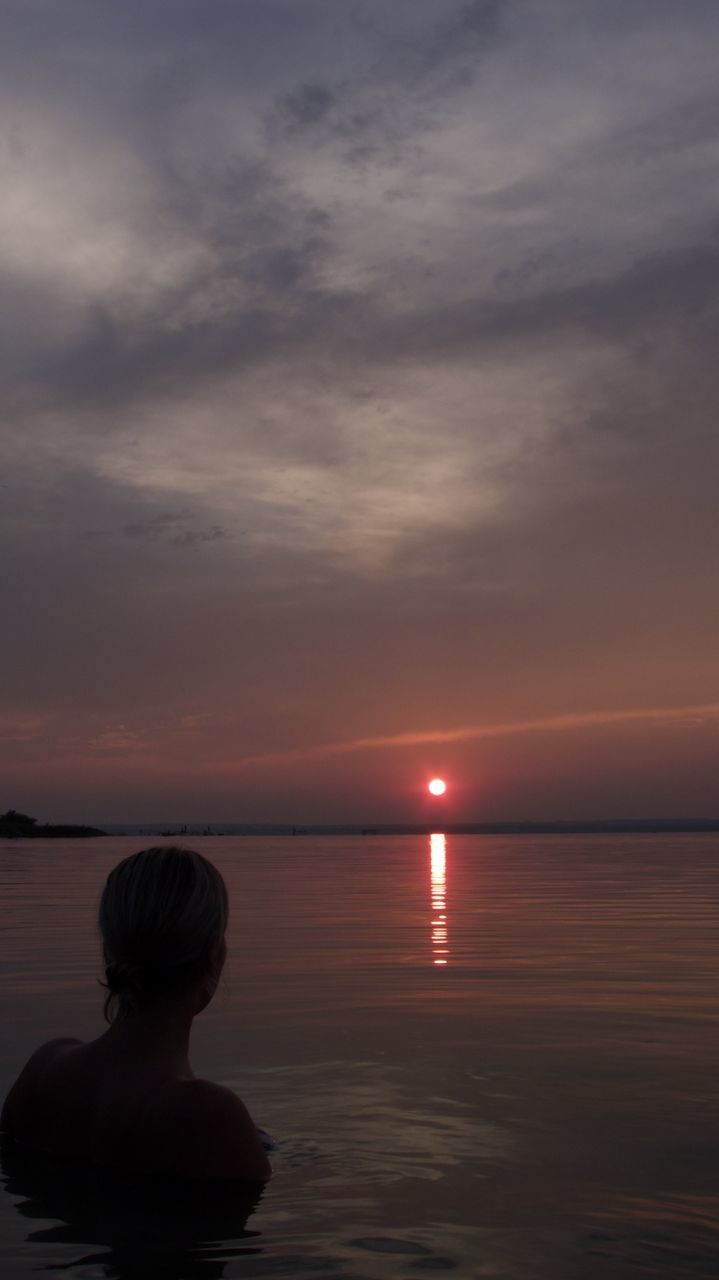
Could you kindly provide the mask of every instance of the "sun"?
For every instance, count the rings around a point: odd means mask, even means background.
[[[442,778],[433,778],[428,785],[428,789],[431,794],[435,796],[442,796],[446,791],[446,784]]]

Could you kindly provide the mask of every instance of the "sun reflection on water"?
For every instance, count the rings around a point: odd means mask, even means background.
[[[447,965],[449,956],[446,895],[446,836],[442,833],[432,833],[430,837],[430,872],[432,913],[431,922],[431,941],[433,961],[434,965],[441,966]]]

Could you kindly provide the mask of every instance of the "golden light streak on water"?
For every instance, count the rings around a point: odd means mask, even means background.
[[[430,837],[430,866],[431,900],[433,917],[431,921],[431,945],[434,965],[446,965],[450,949],[448,945],[447,910],[446,849],[446,836],[442,833],[433,833]]]

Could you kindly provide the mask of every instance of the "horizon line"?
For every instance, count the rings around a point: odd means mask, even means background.
[[[166,834],[174,837],[183,835],[200,836],[205,832],[189,828],[204,828],[208,834],[217,835],[222,833],[211,831],[212,827],[242,827],[254,832],[265,830],[281,833],[287,831],[297,834],[316,834],[353,829],[361,832],[386,834],[408,828],[413,832],[423,832],[441,828],[448,832],[469,828],[496,829],[526,829],[530,828],[555,829],[604,828],[616,831],[622,828],[629,830],[642,827],[683,829],[689,831],[697,827],[719,830],[719,816],[709,816],[660,818],[656,817],[562,818],[496,819],[462,820],[439,823],[435,820],[375,821],[314,822],[310,821],[261,822],[228,820],[176,822],[167,820],[147,821],[104,822],[106,827],[129,827],[144,828],[164,826],[181,828]]]

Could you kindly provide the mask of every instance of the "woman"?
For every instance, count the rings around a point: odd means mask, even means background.
[[[101,897],[99,917],[105,963],[107,1032],[88,1044],[69,1037],[47,1043],[33,1054],[8,1095],[0,1117],[0,1129],[14,1139],[45,1151],[124,1171],[204,1179],[266,1180],[272,1173],[259,1133],[243,1104],[231,1090],[195,1077],[187,1059],[192,1019],[211,1002],[226,958],[227,892],[219,871],[197,852],[170,846],[146,849],[124,860],[110,873]]]

